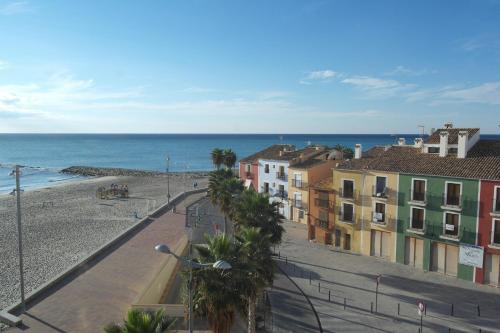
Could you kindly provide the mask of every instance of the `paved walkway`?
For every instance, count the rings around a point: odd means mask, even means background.
[[[317,319],[310,305],[305,297],[295,285],[285,275],[278,271],[275,275],[273,286],[268,292],[269,299],[271,304],[272,320],[271,328],[270,332],[283,332],[290,333],[294,332],[315,333],[320,332]]]
[[[292,223],[285,223],[286,233],[283,243],[278,250],[282,258],[280,265],[310,298],[320,318],[324,332],[418,332],[420,321],[417,311],[417,302],[422,299],[427,305],[427,315],[423,317],[423,332],[463,332],[478,333],[480,328],[483,332],[500,332],[500,289],[475,284],[433,272],[425,272],[405,265],[392,263],[376,258],[341,252],[320,244],[311,243],[306,240],[307,231],[305,226]],[[378,297],[378,313],[375,313],[375,300],[376,278],[377,274],[382,274]],[[476,310],[480,305],[480,317]],[[372,301],[374,313],[370,311]],[[346,299],[346,309],[344,310],[344,299]],[[400,313],[398,316],[398,304],[400,304]],[[453,303],[453,316],[450,314]],[[285,263],[284,256],[288,256]]]
[[[174,248],[185,232],[185,215],[168,212],[154,219],[130,238],[123,241],[103,256],[92,262],[78,273],[68,278],[34,302],[28,305],[26,314],[22,316],[24,327],[7,329],[9,333],[26,331],[38,333],[91,332],[102,332],[105,325],[112,321],[121,323],[126,312],[132,304],[157,273],[158,267],[164,259],[164,255],[154,252],[154,246],[159,243],[164,243]],[[185,207],[203,195],[192,195],[182,203],[177,206],[177,212],[183,212]]]

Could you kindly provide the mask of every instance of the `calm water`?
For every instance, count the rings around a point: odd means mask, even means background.
[[[312,143],[331,145],[342,144],[353,148],[355,143],[361,143],[364,149],[374,146],[395,143],[398,137],[405,137],[407,141],[413,142],[414,135],[310,135],[306,134],[286,135],[250,135],[168,134],[162,135],[96,134],[0,134],[0,192],[10,191],[15,183],[8,175],[13,164],[19,164],[29,167],[24,170],[22,182],[24,188],[40,187],[74,178],[58,172],[63,168],[75,165],[81,165],[103,167],[116,167],[151,170],[166,170],[166,155],[170,156],[170,171],[198,171],[211,169],[210,151],[214,148],[231,148],[237,153],[238,159],[251,154],[272,144],[281,143],[293,144],[300,148]]]

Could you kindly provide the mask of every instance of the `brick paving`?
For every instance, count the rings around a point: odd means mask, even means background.
[[[130,306],[136,299],[157,273],[159,265],[164,261],[164,255],[154,252],[154,245],[164,243],[174,248],[185,232],[185,214],[174,214],[170,211],[156,218],[131,237],[123,241],[104,255],[96,259],[74,276],[69,277],[47,292],[32,304],[28,304],[27,312],[22,316],[24,327],[7,329],[9,333],[20,332],[48,333],[81,332],[102,332],[105,325],[112,321],[120,323]],[[203,196],[200,194],[191,196],[182,203],[177,205],[177,212],[183,212],[186,206]]]
[[[281,254],[280,265],[293,279],[310,298],[320,317],[324,332],[418,332],[420,321],[415,304],[422,299],[427,305],[427,313],[423,318],[423,332],[481,332],[500,332],[500,289],[475,284],[433,272],[425,272],[405,265],[388,262],[380,259],[336,251],[330,247],[308,242],[306,226],[293,223],[284,223],[287,232],[280,248],[275,250]],[[376,278],[377,274],[382,274],[378,297],[378,313],[370,313],[371,302],[375,311],[375,294]],[[477,312],[477,305],[480,305],[480,317]],[[454,314],[450,315],[452,303]],[[400,314],[396,313],[400,303]],[[347,305],[344,311],[344,297]]]

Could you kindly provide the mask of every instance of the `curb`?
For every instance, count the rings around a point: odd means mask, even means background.
[[[103,255],[111,248],[126,238],[134,235],[139,230],[145,227],[160,213],[171,208],[171,206],[182,201],[188,196],[208,191],[207,188],[202,188],[180,193],[167,203],[164,204],[149,214],[105,244],[100,247],[74,266],[68,268],[27,295],[25,299],[26,306],[27,304],[35,300],[51,288],[56,286],[58,282],[70,276],[86,266],[90,262],[102,255]],[[21,302],[17,302],[6,307],[1,311],[9,314],[16,312],[22,306]]]
[[[309,298],[305,293],[298,285],[278,264],[277,266],[280,271],[288,278],[301,293],[306,299],[310,306],[317,320],[320,333],[323,333],[323,331],[320,319],[318,314],[314,306]]]

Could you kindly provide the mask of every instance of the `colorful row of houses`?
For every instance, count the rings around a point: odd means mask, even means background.
[[[339,249],[376,257],[430,271],[434,271],[471,281],[499,286],[500,264],[500,141],[482,140],[478,128],[454,128],[450,125],[435,131],[426,139],[419,138],[408,144],[401,138],[397,145],[375,147],[363,152],[361,145],[356,145],[354,159],[343,161],[341,152],[318,146],[297,150],[291,145],[275,145],[240,161],[240,176],[247,186],[270,195],[270,200],[281,202],[280,210],[287,219],[309,225],[307,238]]]

